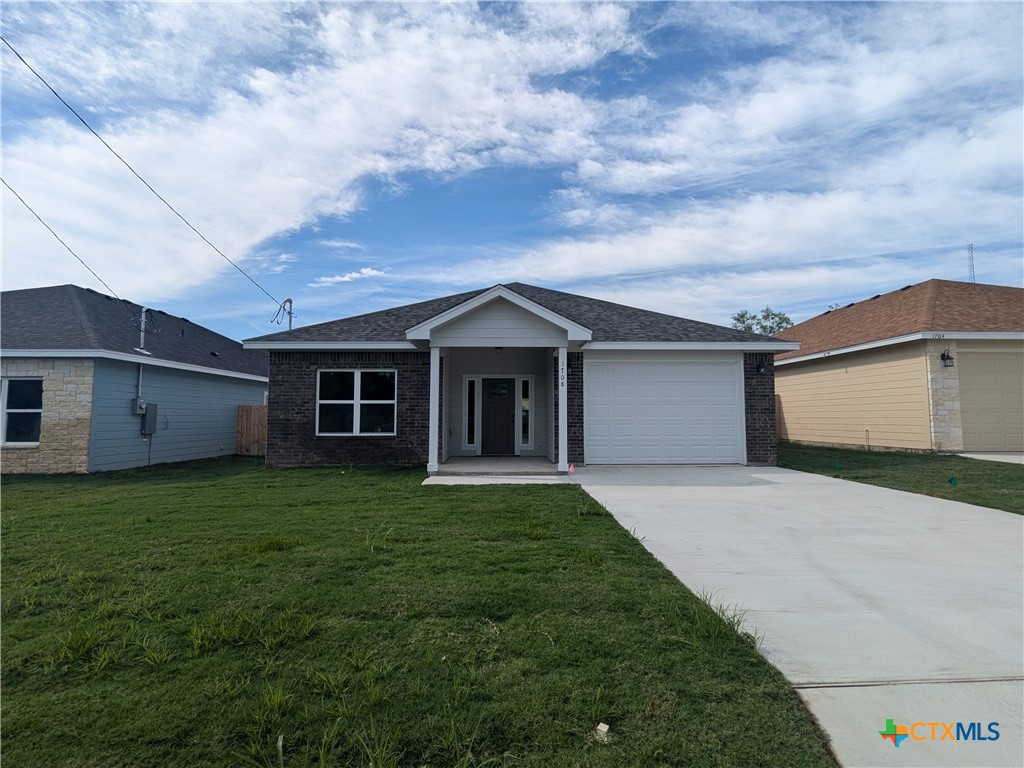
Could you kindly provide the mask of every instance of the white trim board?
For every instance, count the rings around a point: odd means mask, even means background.
[[[153,357],[103,350],[90,349],[70,350],[61,349],[55,350],[36,350],[4,349],[2,358],[95,358],[113,360],[167,368],[267,383],[269,377],[211,368]]]
[[[1024,332],[976,332],[954,331],[928,331],[908,334],[858,344],[775,361],[776,367],[812,360],[841,355],[904,343],[925,340],[948,341],[970,340],[979,341],[1024,341]]]
[[[263,341],[247,341],[243,343],[243,349],[277,351],[332,351],[369,350],[377,351],[416,350],[421,349],[415,343],[404,341],[383,341],[379,342],[361,341],[333,341],[329,342],[317,341],[287,341],[281,342]]]
[[[595,350],[671,351],[731,351],[754,352],[776,352],[793,351],[799,349],[799,342],[793,342],[780,340],[773,342],[623,342],[605,341],[584,343],[581,348],[584,352]]]

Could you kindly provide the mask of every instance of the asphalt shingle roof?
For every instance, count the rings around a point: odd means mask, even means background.
[[[734,329],[521,283],[510,283],[504,287],[549,310],[591,330],[593,341],[630,342],[772,342],[771,338]],[[491,289],[487,288],[436,299],[249,339],[249,342],[381,342],[406,341],[406,330]]]
[[[801,350],[776,354],[776,361],[921,332],[987,332],[1024,331],[1024,289],[1011,287],[931,279],[834,310],[795,325],[776,334],[777,338],[801,342]]]
[[[148,312],[145,348],[151,355],[141,355],[136,350],[140,342],[139,320],[143,306],[73,285],[6,291],[0,295],[0,347],[6,355],[9,350],[100,350],[135,355],[142,361],[157,359],[229,372],[268,376],[268,362],[266,353],[243,349],[241,344],[185,319],[152,309]]]

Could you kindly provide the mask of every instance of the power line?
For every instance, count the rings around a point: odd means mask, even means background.
[[[248,274],[210,241],[163,197],[122,157],[107,142],[21,55],[4,37],[0,36],[0,39],[16,56],[43,84],[114,156],[172,212],[201,239],[276,304],[280,308],[284,305],[274,297]]]
[[[127,303],[77,254],[39,215],[20,195],[19,193],[10,186],[6,180],[0,177],[0,181],[25,207],[64,247],[76,259],[116,298],[127,308]],[[134,316],[130,309],[128,311]]]

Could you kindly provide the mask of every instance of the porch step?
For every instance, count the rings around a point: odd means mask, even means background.
[[[557,470],[553,468],[551,470],[531,469],[492,469],[470,470],[465,468],[451,469],[446,469],[442,467],[433,476],[468,476],[491,477],[536,476],[558,476],[559,474]]]

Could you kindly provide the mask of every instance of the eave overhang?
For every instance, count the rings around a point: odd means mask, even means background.
[[[593,350],[673,351],[733,351],[770,353],[799,350],[799,342],[774,341],[756,342],[697,341],[675,342],[627,342],[600,341],[587,343],[581,346],[584,351]]]
[[[1007,332],[936,331],[927,331],[892,337],[834,349],[825,350],[775,361],[776,367],[802,362],[863,351],[900,344],[925,340],[951,341],[962,340],[987,341],[1024,341],[1024,332],[1011,331]]]
[[[269,381],[268,377],[245,373],[196,365],[140,354],[134,354],[98,349],[3,349],[3,358],[98,358],[153,366],[266,383]]]
[[[405,351],[413,351],[420,348],[415,343],[404,341],[259,341],[246,341],[242,343],[245,349],[269,351],[358,351],[362,350]]]

